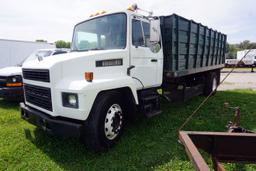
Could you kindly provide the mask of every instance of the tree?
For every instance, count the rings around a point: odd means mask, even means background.
[[[70,48],[71,46],[71,42],[66,42],[66,48]]]
[[[228,56],[226,57],[233,59],[231,58],[236,58],[237,51],[241,50],[236,46],[238,45],[234,44],[229,44],[228,47]]]
[[[241,49],[249,49],[251,44],[249,40],[244,40],[244,41],[240,43],[238,47]]]
[[[252,49],[256,49],[256,43],[254,42],[253,42],[250,44]]]
[[[70,42],[66,42],[63,40],[59,40],[55,42],[56,47],[59,48],[70,48]]]

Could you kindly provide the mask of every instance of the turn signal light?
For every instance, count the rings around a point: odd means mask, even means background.
[[[9,87],[19,87],[23,86],[23,83],[7,83],[6,86]]]
[[[93,78],[93,72],[85,72],[85,80],[89,81],[87,82],[92,82]]]

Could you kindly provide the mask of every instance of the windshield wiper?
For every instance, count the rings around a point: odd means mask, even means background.
[[[70,51],[73,52],[80,52],[89,51],[87,49],[83,50],[75,49]]]
[[[104,50],[104,48],[93,48],[91,49],[87,49],[90,50]]]
[[[80,52],[86,51],[99,50],[104,50],[104,48],[93,48],[91,49],[81,49],[83,50],[75,49],[71,50],[71,52],[75,52],[73,51]]]

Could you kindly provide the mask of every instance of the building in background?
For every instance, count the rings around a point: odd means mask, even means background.
[[[19,64],[27,57],[33,52],[38,49],[44,49],[55,48],[55,44],[51,43],[39,42],[26,41],[12,40],[0,39],[0,68],[2,68],[8,66],[18,65]]]

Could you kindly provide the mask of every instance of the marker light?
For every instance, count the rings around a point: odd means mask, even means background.
[[[106,12],[107,11],[103,10],[99,13],[101,14],[105,14]]]
[[[85,73],[84,77],[85,75],[85,80],[89,81],[87,82],[92,82],[93,78],[93,72],[85,72]]]
[[[127,9],[127,10],[134,11],[138,9],[138,8],[137,4],[134,4],[130,5]]]
[[[6,86],[9,87],[19,87],[23,86],[23,83],[7,83]]]
[[[95,13],[95,17],[96,16],[100,15],[100,11],[98,11]]]
[[[90,15],[90,17],[99,16],[97,15],[105,14],[107,12],[104,10],[100,10],[102,11],[98,11],[95,13]]]

